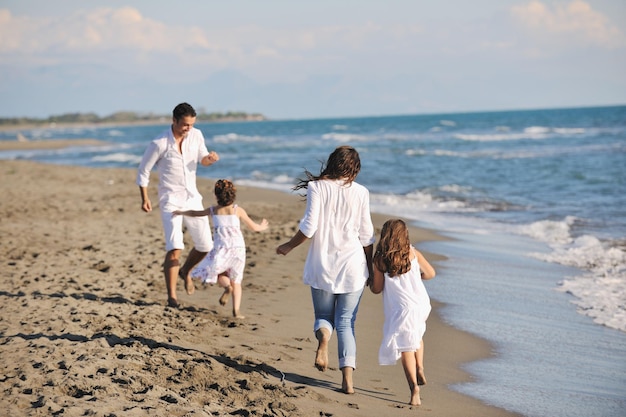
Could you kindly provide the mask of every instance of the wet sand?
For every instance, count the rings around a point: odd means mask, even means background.
[[[427,323],[425,361],[428,384],[421,389],[422,406],[408,406],[409,390],[400,364],[383,367],[376,362],[383,321],[382,298],[365,291],[356,324],[358,351],[354,396],[340,393],[341,374],[337,366],[335,335],[330,344],[330,370],[321,373],[314,366],[316,342],[312,329],[312,308],[309,289],[300,280],[308,244],[297,248],[287,257],[275,255],[275,247],[293,235],[305,206],[300,197],[270,190],[238,186],[238,202],[254,219],[267,218],[271,228],[259,234],[243,230],[249,252],[243,284],[242,320],[232,319],[230,305],[219,305],[220,288],[198,285],[194,295],[187,295],[180,280],[178,285],[179,309],[166,308],[166,294],[161,265],[165,254],[158,210],[148,214],[142,212],[134,170],[69,167],[21,161],[0,161],[0,263],[3,273],[0,310],[0,388],[3,393],[0,406],[8,415],[41,416],[220,416],[224,415],[295,416],[406,416],[426,413],[435,416],[501,416],[514,415],[448,389],[448,384],[471,380],[460,365],[491,355],[489,343],[444,324],[437,314],[437,304]],[[411,228],[411,237],[418,247],[420,241],[440,238],[428,230]],[[211,179],[198,180],[206,205],[213,204]],[[443,257],[425,253],[437,269]],[[377,231],[387,218],[373,214]],[[431,285],[446,277],[440,272]],[[156,193],[156,175],[150,191]]]

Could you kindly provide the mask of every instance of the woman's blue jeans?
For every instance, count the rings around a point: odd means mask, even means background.
[[[314,330],[316,332],[321,328],[327,328],[331,335],[336,329],[338,342],[339,369],[348,366],[356,369],[356,342],[354,326],[359,305],[363,291],[363,289],[354,292],[341,294],[335,294],[311,287],[312,297],[315,317]]]

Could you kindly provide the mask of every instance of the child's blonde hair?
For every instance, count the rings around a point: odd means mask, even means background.
[[[411,267],[410,254],[411,253],[408,229],[404,221],[397,219],[393,219],[385,222],[381,231],[381,235],[374,254],[373,262],[377,269],[394,277],[405,273],[409,271]]]

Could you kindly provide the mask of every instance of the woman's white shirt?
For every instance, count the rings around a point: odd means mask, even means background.
[[[371,219],[368,190],[363,186],[355,182],[346,185],[343,180],[319,180],[309,182],[307,188],[307,207],[299,227],[300,231],[311,240],[309,250],[304,269],[303,282],[312,287],[337,294],[353,292],[363,288],[368,277],[368,268],[363,248],[375,242],[374,228]]]

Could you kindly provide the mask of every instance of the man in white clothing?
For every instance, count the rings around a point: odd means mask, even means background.
[[[176,292],[176,285],[179,274],[183,279],[186,292],[191,295],[194,291],[194,286],[188,272],[212,249],[213,244],[208,217],[198,217],[176,216],[171,213],[177,210],[204,210],[201,196],[196,185],[196,175],[197,165],[209,166],[219,160],[219,154],[208,151],[201,131],[193,127],[196,120],[196,113],[193,107],[187,103],[181,103],[174,108],[172,125],[149,144],[144,154],[138,170],[137,179],[142,201],[142,211],[151,212],[153,207],[148,195],[148,187],[151,169],[156,166],[159,177],[158,195],[160,212],[165,236],[166,250],[165,260],[163,265],[168,297],[168,307],[179,307]],[[187,227],[194,244],[183,266],[180,266],[180,254],[184,248],[183,235],[183,224]]]

